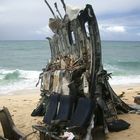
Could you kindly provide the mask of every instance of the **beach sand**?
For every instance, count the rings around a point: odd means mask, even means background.
[[[8,108],[17,127],[20,130],[25,134],[28,134],[33,131],[31,126],[38,123],[42,121],[42,117],[31,117],[31,115],[30,115],[33,109],[35,108],[40,97],[40,93],[39,89],[35,89],[33,90],[27,90],[17,91],[12,93],[13,95],[4,96],[0,96],[0,107],[4,106]],[[107,134],[107,140],[139,140],[140,132],[139,134],[140,126],[140,115],[134,114],[125,114],[123,115],[119,115],[118,117],[127,121],[131,124],[131,127],[129,129],[119,132],[115,132]],[[122,98],[126,103],[133,104],[133,96],[135,96],[138,94],[140,94],[140,85],[129,85],[125,86],[113,86],[113,88],[117,94],[122,94],[120,93],[125,92],[124,97]],[[35,134],[27,138],[30,140],[35,140],[37,139],[37,135]],[[0,127],[0,135],[2,135],[1,126]]]

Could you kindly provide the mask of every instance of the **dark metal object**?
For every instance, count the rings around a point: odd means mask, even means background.
[[[64,0],[61,0],[61,1],[63,5],[63,7],[66,13],[66,6]]]
[[[56,17],[56,16],[53,11],[51,7],[47,1],[48,0],[44,0],[47,5],[49,8],[54,17],[55,19]]]
[[[84,10],[81,10],[74,19],[70,20],[71,19],[67,13],[64,18],[60,19],[59,18],[51,19],[49,24],[54,34],[52,38],[48,38],[50,44],[51,54],[51,61],[43,74],[45,79],[45,73],[52,73],[52,87],[46,92],[45,90],[46,88],[42,86],[43,92],[48,95],[53,93],[53,88],[62,89],[58,91],[63,91],[63,86],[67,86],[69,89],[69,96],[73,95],[77,98],[83,97],[93,99],[96,105],[96,111],[94,112],[95,118],[94,126],[93,130],[94,138],[97,139],[104,139],[105,133],[108,128],[106,123],[118,119],[116,114],[123,113],[127,113],[132,109],[119,98],[113,90],[109,84],[108,80],[111,76],[103,68],[102,60],[101,43],[100,37],[97,20],[91,5],[87,4]],[[56,139],[55,134],[51,132],[47,132],[50,137],[54,136],[52,139]],[[66,6],[63,0],[61,1],[66,12]],[[69,85],[65,83],[66,79],[69,79]],[[64,75],[64,71],[68,73],[68,75]],[[58,10],[56,2],[55,4],[56,9]],[[65,92],[60,93],[65,95]],[[90,125],[87,122],[86,125]],[[46,86],[44,83],[42,85]],[[78,132],[80,130],[77,128]],[[76,132],[76,129],[73,130]]]
[[[58,9],[57,3],[55,2],[54,4],[57,12],[58,12],[59,15],[62,20],[62,16],[59,10]]]

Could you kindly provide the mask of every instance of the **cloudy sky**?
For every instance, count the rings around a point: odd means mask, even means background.
[[[44,0],[0,0],[0,40],[41,40],[50,35],[51,33],[47,25],[49,17],[52,16],[47,6],[45,5]],[[140,41],[140,0],[65,0],[65,2],[71,5],[83,7],[86,3],[92,4],[93,7],[97,17],[99,25],[101,37],[102,40],[121,40]],[[57,0],[59,6],[62,11],[63,11],[62,6],[60,2],[60,0]],[[52,0],[48,0],[49,3],[53,6]]]

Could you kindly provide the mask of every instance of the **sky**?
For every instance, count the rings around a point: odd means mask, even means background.
[[[52,34],[48,26],[48,21],[50,17],[53,17],[47,6],[44,2],[44,0],[0,0],[0,40],[44,40],[46,36],[48,36],[52,35]],[[102,40],[127,41],[140,41],[140,0],[65,0],[65,3],[76,6],[77,7],[84,7],[87,3],[92,5],[98,21],[101,38]],[[57,0],[60,11],[63,11],[62,5],[60,1],[61,0]],[[57,1],[47,0],[53,8],[54,7],[53,3]]]

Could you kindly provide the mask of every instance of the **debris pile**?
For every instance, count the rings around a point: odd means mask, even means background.
[[[46,0],[45,1],[50,9],[54,17],[49,19],[49,26],[54,34],[52,37],[47,37],[50,45],[51,55],[51,59],[40,75],[41,85],[41,99],[38,107],[32,112],[32,116],[40,115],[44,115],[44,119],[49,110],[51,105],[52,99],[56,94],[60,95],[58,101],[60,105],[57,109],[56,116],[52,119],[57,121],[61,107],[61,102],[63,105],[63,101],[60,99],[67,100],[62,98],[64,98],[72,96],[76,100],[75,107],[75,111],[71,114],[76,114],[81,105],[80,103],[87,104],[84,102],[89,102],[85,108],[89,106],[91,101],[82,101],[85,100],[92,100],[94,104],[93,110],[89,119],[85,121],[86,127],[86,132],[82,131],[81,139],[85,139],[87,136],[87,134],[97,139],[96,135],[98,130],[104,133],[108,132],[108,128],[111,131],[119,131],[127,128],[130,126],[125,121],[117,119],[117,114],[124,113],[128,113],[131,109],[128,105],[123,102],[115,93],[111,87],[108,81],[110,77],[106,70],[103,69],[101,49],[101,43],[99,31],[97,21],[93,10],[91,5],[87,4],[85,9],[71,9],[66,6],[63,0],[61,0],[64,8],[65,13],[64,18],[61,14],[57,6],[57,3],[55,3],[56,11],[59,13],[56,15]],[[50,137],[57,139],[60,137],[57,132],[56,126],[61,126],[61,122],[59,125],[55,123],[55,125],[50,124],[49,128],[52,129],[46,129],[47,126],[45,126],[46,131],[42,130],[43,128],[34,127],[42,133],[44,133]],[[81,114],[84,118],[86,114],[82,114],[82,109]],[[74,126],[72,124],[64,126]],[[72,121],[71,119],[73,115],[68,118]],[[76,133],[76,130],[70,132]],[[64,135],[69,133],[65,131]],[[64,105],[68,106],[68,103]],[[53,112],[55,108],[52,108]],[[64,112],[63,108],[61,112]]]

